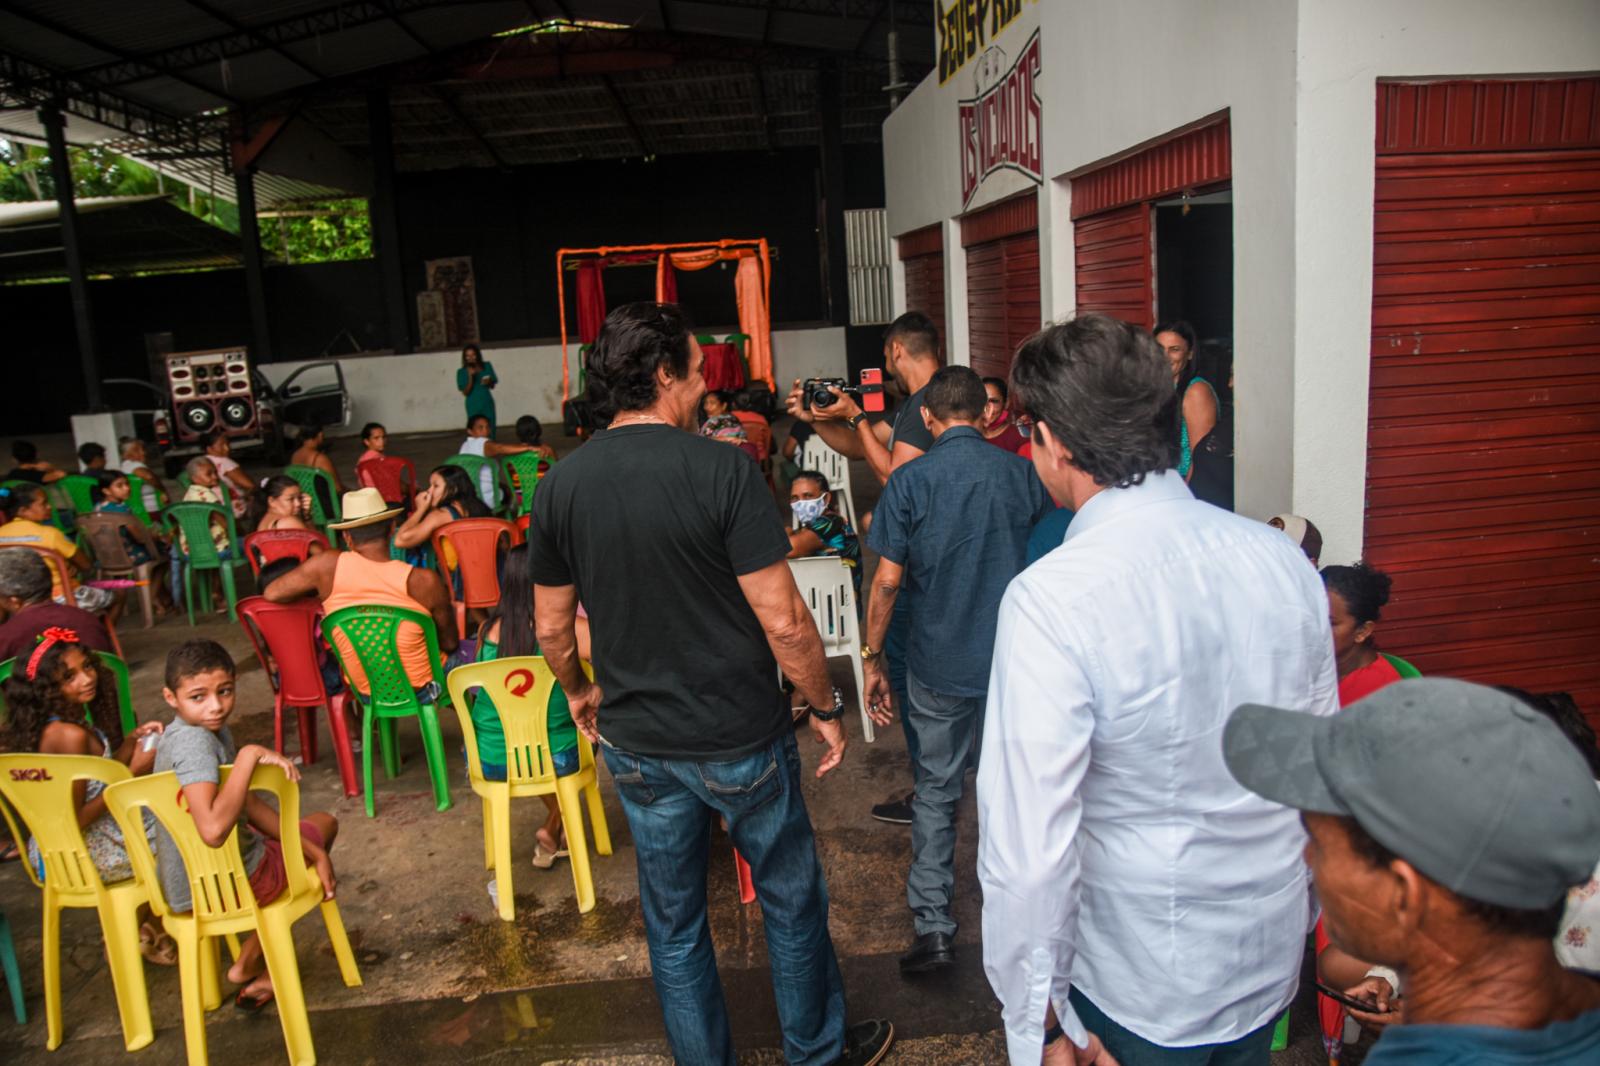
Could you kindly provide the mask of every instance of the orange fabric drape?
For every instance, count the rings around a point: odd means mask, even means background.
[[[661,303],[678,303],[676,276],[669,256],[663,253],[657,260],[656,295],[656,302]]]
[[[716,242],[642,245],[557,250],[556,259],[558,304],[563,310],[560,321],[563,374],[563,399],[570,397],[569,333],[565,309],[565,272],[567,257],[598,256],[603,260],[613,256],[612,263],[649,263],[650,257],[641,253],[656,253],[657,278],[656,297],[661,302],[676,302],[676,280],[671,270],[697,271],[727,260],[738,260],[735,282],[741,331],[751,336],[745,353],[753,380],[764,380],[769,388],[773,387],[770,325],[771,253],[767,240],[725,239]]]
[[[752,255],[739,259],[735,283],[740,329],[751,338],[746,346],[746,356],[751,377],[772,384],[772,370],[769,309],[766,297],[765,278],[761,263]]]

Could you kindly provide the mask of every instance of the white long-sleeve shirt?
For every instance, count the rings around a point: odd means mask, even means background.
[[[1120,1025],[1159,1045],[1190,1046],[1234,1040],[1271,1021],[1293,998],[1312,915],[1302,829],[1296,813],[1255,796],[1236,783],[1222,762],[1221,735],[1230,711],[1247,701],[1332,715],[1337,709],[1337,684],[1326,596],[1315,570],[1297,546],[1276,529],[1196,501],[1178,475],[1167,471],[1131,488],[1102,490],[1076,514],[1063,544],[1014,579],[1002,601],[977,785],[985,968],[1003,1008],[1011,1064],[1038,1066],[1048,1002],[1069,1037],[1082,1047],[1088,1038],[1067,997],[1073,985]]]

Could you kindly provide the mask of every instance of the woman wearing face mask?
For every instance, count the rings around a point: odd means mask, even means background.
[[[802,471],[794,477],[791,486],[791,507],[795,525],[789,532],[790,545],[789,558],[816,556],[834,556],[842,559],[851,572],[859,606],[862,576],[859,538],[846,519],[834,509],[834,496],[824,475],[815,471]]]

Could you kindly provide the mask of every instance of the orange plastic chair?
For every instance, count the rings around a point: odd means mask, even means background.
[[[513,524],[517,533],[517,539],[516,543],[522,543],[526,541],[531,525],[532,514],[530,512],[519,516],[514,520]]]
[[[274,748],[285,755],[285,712],[295,708],[302,759],[307,766],[316,762],[317,752],[316,708],[326,707],[329,712],[329,729],[346,796],[359,796],[361,792],[346,722],[352,712],[350,689],[329,695],[316,658],[323,612],[319,602],[307,600],[286,604],[273,604],[259,596],[250,597],[237,604],[242,623],[265,673],[273,675],[269,660],[276,663],[274,722]]]
[[[20,864],[42,892],[43,968],[48,1050],[58,1049],[63,1039],[60,954],[60,916],[62,908],[95,908],[98,913],[126,1049],[133,1052],[150,1044],[154,1037],[139,941],[138,909],[147,899],[145,886],[133,878],[105,885],[92,861],[74,813],[72,794],[76,782],[93,780],[114,783],[132,779],[126,765],[105,757],[17,753],[0,756],[0,812],[20,849],[28,839],[10,813],[14,807],[38,845],[46,876],[41,880],[24,850]],[[143,824],[136,819],[139,836],[143,838]]]
[[[187,1054],[190,1066],[204,1066],[208,1062],[205,1013],[221,1004],[216,937],[253,931],[259,933],[291,1066],[314,1066],[316,1059],[293,937],[293,922],[319,907],[346,987],[357,987],[362,983],[336,900],[325,900],[320,878],[306,864],[299,832],[300,792],[278,767],[256,766],[250,788],[276,796],[282,826],[291,828],[280,841],[288,886],[276,899],[262,905],[254,897],[239,849],[236,827],[219,848],[206,845],[182,803],[182,791],[173,772],[126,780],[105,790],[106,805],[123,828],[135,874],[147,887],[152,908],[179,946],[180,980]],[[129,828],[142,826],[142,811],[150,810],[170,835],[184,862],[195,910],[183,914],[170,909],[161,889],[154,854],[143,834],[129,836]],[[223,766],[218,786],[226,782],[231,766]]]
[[[495,607],[500,599],[498,564],[502,538],[507,549],[518,542],[515,526],[511,522],[497,518],[469,518],[448,522],[433,533],[432,543],[441,574],[457,605],[459,624],[466,609]],[[455,572],[460,574],[460,596],[455,594],[449,557],[455,558]]]
[[[57,582],[61,588],[65,599],[70,606],[74,601],[74,594],[78,586],[73,570],[64,557],[52,550],[32,545],[25,545],[41,555],[52,569]],[[115,652],[118,656],[126,661],[127,657],[124,652],[110,616],[101,612],[98,616],[104,625]]]
[[[499,916],[506,921],[514,920],[511,849],[510,800],[554,793],[558,797],[580,913],[594,909],[595,896],[581,809],[586,800],[598,854],[611,855],[612,847],[600,795],[592,748],[587,738],[578,734],[579,771],[558,778],[550,754],[547,707],[557,681],[541,655],[492,660],[458,667],[448,675],[448,686],[462,729],[467,754],[470,786],[482,798],[485,846],[485,867],[494,869]],[[506,780],[490,781],[483,778],[468,692],[481,687],[492,701],[503,726],[506,748]],[[592,669],[584,663],[585,673],[592,677]]]
[[[293,558],[299,563],[308,558],[314,545],[330,551],[331,546],[326,536],[319,532],[308,530],[285,529],[281,530],[259,530],[243,537],[243,549],[254,576],[258,577],[263,566],[280,558]]]

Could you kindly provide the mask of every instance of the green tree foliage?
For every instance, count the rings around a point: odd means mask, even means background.
[[[366,200],[344,199],[300,204],[261,214],[259,221],[264,252],[290,263],[328,262],[371,258],[373,254],[370,221]]]
[[[292,205],[259,214],[258,221],[264,253],[271,258],[298,264],[370,258],[373,254],[367,203],[361,199],[344,199]],[[240,231],[237,204],[160,173],[130,158],[99,147],[69,147],[75,196],[79,198],[114,196],[167,195],[178,207],[235,235]],[[0,138],[0,203],[52,199],[57,195],[46,149]]]

